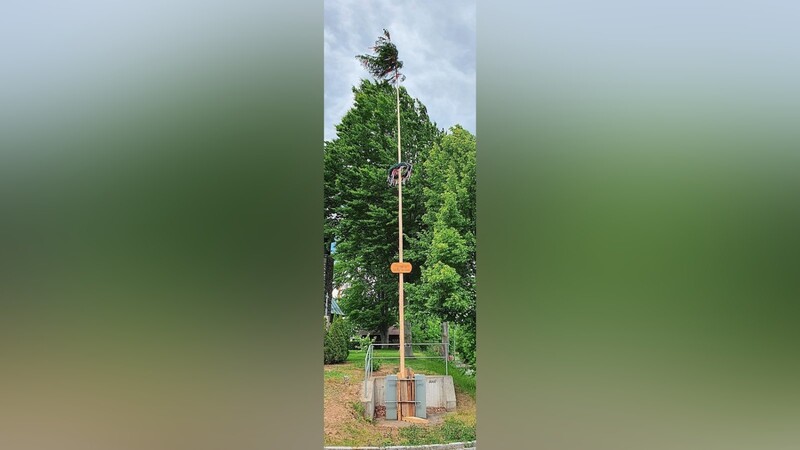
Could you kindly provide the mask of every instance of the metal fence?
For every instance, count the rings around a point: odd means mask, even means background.
[[[415,348],[419,347],[420,353],[426,356],[418,356],[415,352],[414,356],[406,355],[405,359],[443,359],[445,363],[445,375],[449,375],[449,343],[440,343],[417,343],[405,344],[406,348]],[[372,343],[367,349],[365,355],[365,366],[364,389],[365,396],[367,392],[367,385],[372,374],[373,360],[400,360],[399,355],[395,356],[375,356],[374,347],[399,347],[398,343]],[[431,347],[436,348],[443,348],[444,351],[442,356],[427,356],[424,352],[430,351]]]

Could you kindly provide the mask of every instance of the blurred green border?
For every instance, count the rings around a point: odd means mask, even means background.
[[[794,37],[789,4],[708,10],[688,6],[568,5],[554,13],[550,4],[495,3],[478,5],[478,384],[478,440],[483,448],[779,449],[799,447],[798,280],[798,179],[796,65],[783,37]],[[208,26],[181,36],[207,39],[189,51],[144,40],[123,52],[112,44],[103,58],[75,60],[67,31],[60,41],[64,67],[101,77],[81,88],[54,84],[35,101],[0,104],[0,270],[0,398],[0,448],[138,447],[143,448],[318,448],[322,441],[321,353],[322,59],[322,5],[242,4],[192,12]],[[153,3],[131,13],[141,26],[104,35],[107,43],[171,28],[140,11],[168,14]],[[52,36],[31,11],[31,25],[2,28],[14,36]],[[573,26],[583,13],[597,18],[594,38]],[[37,93],[8,82],[17,100]],[[114,10],[88,8],[113,25]],[[249,44],[229,47],[215,45],[237,39]],[[647,51],[633,52],[633,44],[650,44]],[[138,56],[147,64],[124,66]]]

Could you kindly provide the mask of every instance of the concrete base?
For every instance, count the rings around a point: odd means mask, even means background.
[[[374,392],[375,382],[366,382],[366,392],[362,391],[361,399],[360,400],[364,408],[364,413],[366,418],[371,419],[375,417],[375,411]]]
[[[426,381],[425,393],[426,407],[442,407],[449,411],[454,411],[456,408],[456,398],[452,376],[436,375],[425,375]],[[385,376],[374,376],[366,384],[366,394],[362,393],[361,402],[364,406],[365,416],[369,419],[374,418],[376,406],[385,406]]]

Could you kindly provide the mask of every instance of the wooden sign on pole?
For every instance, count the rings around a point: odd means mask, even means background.
[[[405,262],[396,262],[391,264],[391,272],[394,273],[409,273],[412,271],[412,267],[411,263]]]

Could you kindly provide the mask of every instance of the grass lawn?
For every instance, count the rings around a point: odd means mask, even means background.
[[[363,389],[365,352],[361,351],[351,351],[346,363],[324,366],[324,445],[361,446],[409,445],[431,444],[474,440],[476,419],[475,398],[476,385],[474,377],[466,375],[459,369],[451,365],[448,372],[453,378],[457,401],[457,411],[447,413],[443,424],[423,426],[413,425],[401,428],[380,426],[376,423],[363,417],[363,408],[359,400]],[[445,362],[438,359],[407,359],[405,363],[417,373],[430,374],[445,374]],[[399,350],[376,350],[374,356],[379,357],[389,357],[393,359],[379,359],[381,366],[374,374],[379,376],[398,372],[399,360]]]
[[[446,370],[445,363],[442,359],[406,359],[406,365],[418,373],[435,375],[436,374],[444,375]],[[456,390],[468,394],[474,401],[476,392],[475,377],[463,374],[465,373],[457,368],[450,361],[447,374],[452,376]],[[373,352],[373,358],[392,358],[390,359],[376,359],[384,366],[389,365],[394,366],[399,365],[399,350],[377,349]],[[357,367],[364,368],[365,356],[364,352],[360,351],[351,351],[347,359],[347,363],[353,364]],[[419,351],[415,351],[416,355],[423,356]]]

